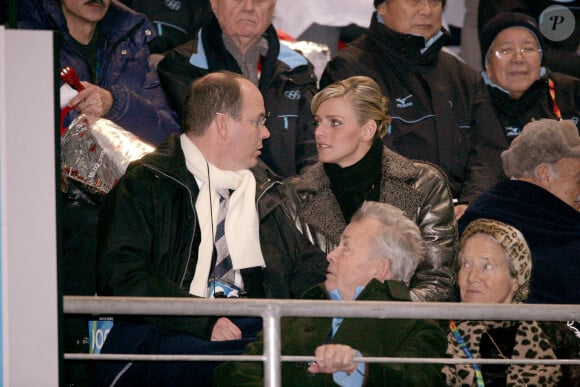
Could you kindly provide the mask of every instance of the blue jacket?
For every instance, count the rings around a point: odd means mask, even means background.
[[[92,80],[90,66],[81,55],[76,42],[70,34],[59,0],[20,0],[19,5],[19,27],[31,29],[49,29],[61,32],[60,57],[60,66],[70,66],[76,70],[81,81],[89,81],[111,92],[114,101],[111,109],[105,117],[156,146],[171,133],[180,132],[177,115],[170,109],[156,72],[148,63],[149,53],[148,44],[154,37],[153,29],[146,17],[113,0],[106,15],[98,24],[99,30],[104,42],[98,55],[101,69],[97,75],[96,83]],[[73,112],[71,118],[79,113]]]

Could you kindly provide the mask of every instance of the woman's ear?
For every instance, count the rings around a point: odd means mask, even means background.
[[[374,138],[377,131],[377,125],[376,121],[372,120],[368,120],[362,127],[362,139],[366,141],[372,141]]]
[[[516,295],[520,287],[518,283],[516,278],[512,278],[513,282],[512,287],[513,295],[512,299]]]

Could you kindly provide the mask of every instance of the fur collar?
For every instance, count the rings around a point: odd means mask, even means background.
[[[340,236],[346,225],[338,203],[330,188],[330,182],[324,171],[322,164],[319,162],[312,166],[302,175],[288,180],[294,186],[300,198],[300,203],[298,211],[300,217],[319,233],[323,234],[331,245],[338,245]],[[380,198],[380,202],[392,204],[405,212],[410,219],[415,220],[418,209],[423,200],[423,195],[412,186],[412,181],[419,175],[419,170],[412,161],[384,147],[382,159]]]

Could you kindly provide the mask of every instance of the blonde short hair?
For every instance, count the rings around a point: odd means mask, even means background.
[[[358,118],[359,124],[362,125],[369,120],[374,120],[377,125],[376,137],[381,138],[385,136],[387,132],[387,128],[391,121],[388,112],[388,99],[382,92],[378,84],[372,78],[365,76],[354,76],[331,84],[326,87],[315,95],[311,104],[311,110],[314,115],[322,103],[333,98],[342,98],[350,103],[354,110]]]

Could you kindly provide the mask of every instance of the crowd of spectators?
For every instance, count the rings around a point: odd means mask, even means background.
[[[60,96],[72,111],[63,121],[65,126],[79,116],[111,121],[156,147],[153,152],[132,163],[110,193],[95,198],[69,178],[62,181],[62,288],[67,295],[82,295],[205,298],[227,297],[487,303],[535,303],[580,304],[576,281],[580,276],[580,98],[578,22],[567,28],[580,7],[556,1],[479,1],[478,19],[481,72],[445,48],[450,36],[442,20],[446,0],[374,0],[368,28],[358,29],[356,38],[332,56],[319,80],[307,56],[286,44],[273,23],[277,0],[122,0],[18,0],[18,28],[52,30],[58,32],[57,71],[68,65],[79,75],[81,87],[71,93],[63,81]],[[294,318],[282,320],[284,354],[317,356],[314,364],[284,364],[283,381],[297,385],[384,385],[395,382],[406,385],[579,385],[580,371],[573,366],[393,365],[367,365],[351,360],[361,356],[443,356],[510,359],[580,357],[579,339],[562,323],[487,321],[452,321],[441,325],[429,320],[320,319]],[[262,352],[261,320],[254,317],[116,318],[102,351],[106,353],[156,354],[254,354]],[[96,371],[66,372],[67,385],[169,386],[212,385],[217,362],[97,362]],[[229,362],[216,368],[216,385],[263,385],[261,366]],[[86,320],[70,319],[65,334],[65,349],[86,352]],[[546,31],[546,18],[551,15],[558,30],[559,35]],[[470,13],[478,3],[469,1]]]

